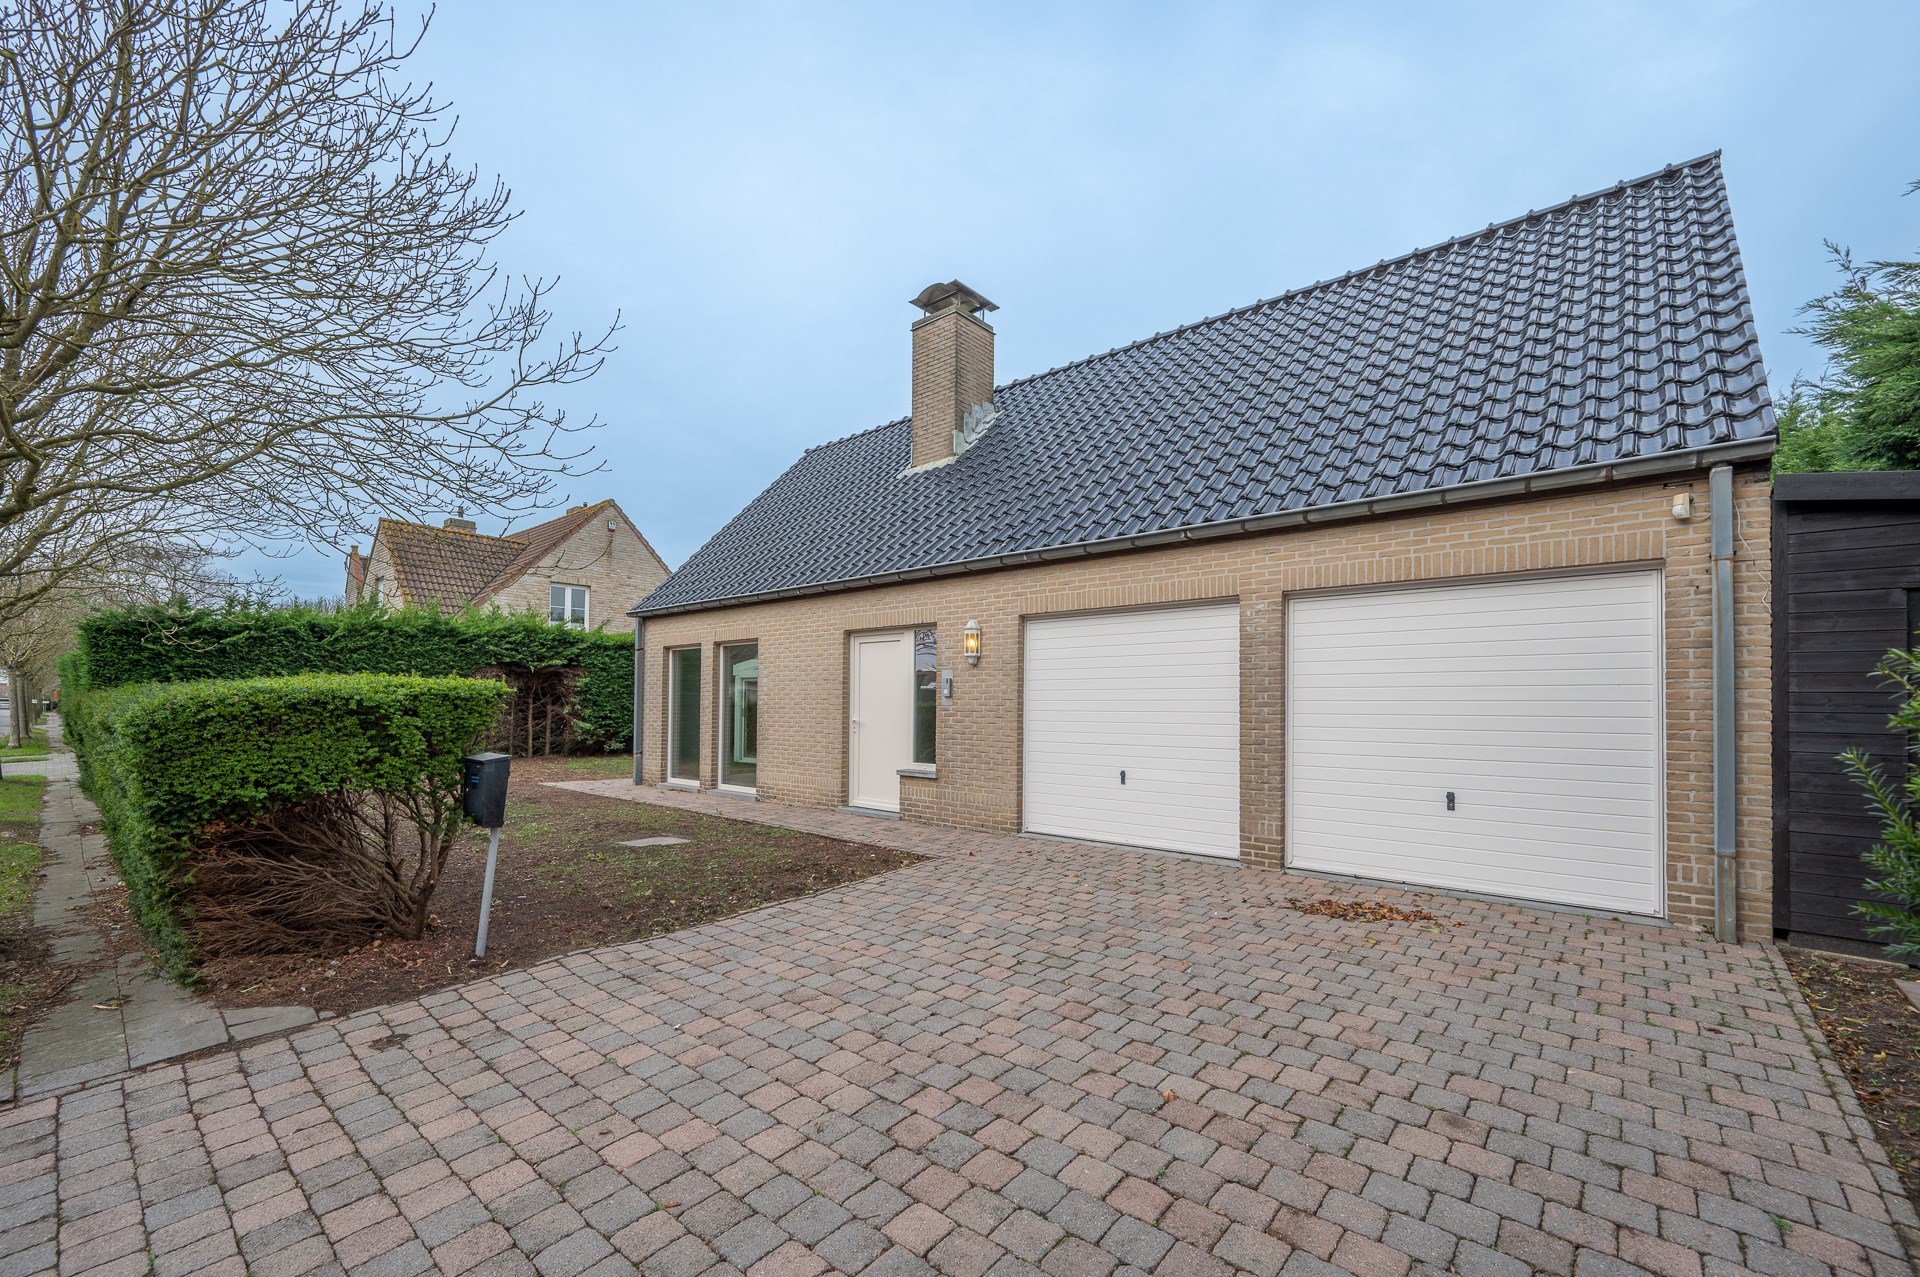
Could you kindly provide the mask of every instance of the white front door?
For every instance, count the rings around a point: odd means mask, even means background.
[[[1023,826],[1031,832],[1223,857],[1240,855],[1239,610],[1236,603],[1030,619],[1025,647]]]
[[[889,811],[899,811],[899,770],[913,763],[914,632],[899,632],[856,636],[852,639],[849,694],[849,806]]]
[[[1664,912],[1662,788],[1662,585],[1658,572],[1637,571],[1306,596],[1291,600],[1288,616],[1286,839],[1293,867],[1639,914]]]

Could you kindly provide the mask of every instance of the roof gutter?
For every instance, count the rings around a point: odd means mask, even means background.
[[[658,617],[1003,568],[1338,522],[1671,475],[1709,471],[1713,466],[1766,459],[1776,450],[1772,436],[1650,456],[1438,488],[1055,547],[1051,547],[658,608],[634,607],[628,615]]]

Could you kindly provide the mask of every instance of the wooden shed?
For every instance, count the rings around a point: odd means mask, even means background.
[[[1900,782],[1911,774],[1913,744],[1887,728],[1898,697],[1874,671],[1889,649],[1910,646],[1920,625],[1920,472],[1782,474],[1774,485],[1775,735],[1775,930],[1784,936],[1849,945],[1868,941],[1867,931],[1851,909],[1867,895],[1861,854],[1877,840],[1879,828],[1856,784],[1835,757],[1849,746],[1866,749]]]

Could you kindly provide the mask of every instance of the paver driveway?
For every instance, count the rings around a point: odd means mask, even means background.
[[[641,1272],[951,1274],[1262,1273],[1907,1273],[1898,1233],[1913,1216],[1839,1075],[1820,1060],[1772,950],[1726,948],[1667,929],[1313,882],[1138,854],[901,827],[865,832],[959,851],[913,868],[651,942],[598,950],[269,1042],[28,1102],[0,1117],[0,1272],[91,1271],[181,1273]],[[1342,923],[1285,908],[1287,895],[1425,903],[1461,925]]]

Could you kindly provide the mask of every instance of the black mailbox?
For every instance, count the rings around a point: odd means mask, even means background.
[[[463,810],[476,824],[491,829],[503,827],[510,761],[508,754],[488,752],[462,757],[462,788]]]

